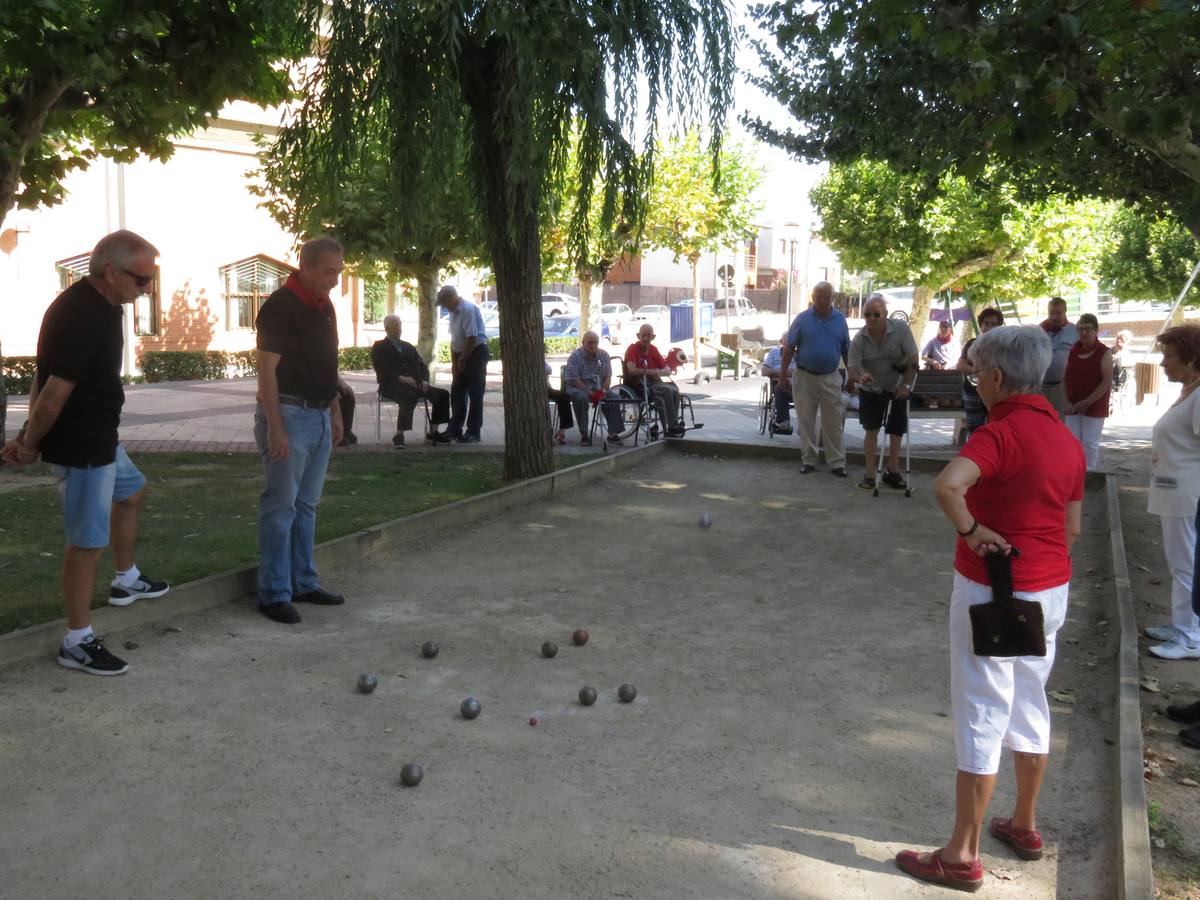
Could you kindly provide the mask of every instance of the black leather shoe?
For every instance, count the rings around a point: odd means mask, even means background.
[[[1195,726],[1183,729],[1179,733],[1180,740],[1184,745],[1195,749],[1200,750],[1200,727]]]
[[[831,470],[831,474],[836,477],[843,478],[847,478],[847,470],[843,467],[838,467]]]
[[[802,464],[800,467],[800,474],[805,475],[809,474],[815,471],[815,466],[810,464]]]
[[[1200,701],[1187,705],[1180,704],[1167,706],[1166,711],[1166,715],[1173,720],[1185,724],[1200,724]]]
[[[322,589],[318,588],[317,589],[307,592],[301,594],[293,595],[292,603],[309,603],[317,605],[335,606],[344,604],[345,600],[344,596],[328,592]]]
[[[297,624],[301,622],[301,617],[292,603],[283,601],[260,605],[259,610],[268,618],[274,621],[285,624]]]
[[[457,442],[461,444],[479,443],[481,440],[480,436],[476,434],[465,434],[457,438]]]
[[[430,433],[430,439],[436,444],[450,444],[454,439],[452,436],[445,432],[439,432],[435,431]]]

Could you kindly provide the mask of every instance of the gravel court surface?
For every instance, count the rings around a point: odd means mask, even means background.
[[[0,671],[0,896],[7,897],[471,897],[896,897],[944,895],[901,875],[890,860],[901,847],[937,847],[951,826],[954,764],[945,632],[953,538],[929,495],[930,475],[915,475],[915,496],[870,496],[822,472],[803,478],[787,462],[718,460],[668,454],[627,473],[325,575],[324,583],[348,595],[345,608],[302,608],[304,624],[291,629],[268,622],[243,603],[114,636],[112,647],[135,667],[121,679],[88,678],[46,662]],[[1051,686],[1074,700],[1055,703],[1054,750],[1040,808],[1051,851],[1042,862],[1021,863],[1003,845],[984,837],[987,897],[1109,897],[1116,882],[1111,651],[1116,637],[1105,551],[1103,492],[1089,493],[1068,620]],[[989,816],[1009,814],[1014,791],[1008,754]],[[411,760],[426,767],[420,787],[400,787],[399,768]],[[465,722],[457,706],[469,694],[483,701],[482,716]],[[354,681],[363,670],[380,676],[374,695],[358,695]],[[639,687],[635,703],[618,704],[615,689],[626,680]],[[596,686],[601,699],[588,709],[575,699],[584,683]],[[436,660],[421,659],[419,645],[432,637],[442,645]],[[577,626],[592,634],[584,648],[569,639]],[[545,639],[560,645],[554,660],[539,655]]]

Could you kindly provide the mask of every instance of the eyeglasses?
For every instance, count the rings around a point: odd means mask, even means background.
[[[878,311],[864,312],[864,316],[868,318],[878,318],[882,317],[882,313]]]
[[[965,376],[965,380],[975,388],[979,385],[982,375],[986,372],[991,370],[990,368],[988,369],[982,369],[975,373],[970,373]]]
[[[152,282],[154,277],[153,275],[141,275],[124,268],[120,268],[120,271],[131,277],[138,288],[144,288]]]

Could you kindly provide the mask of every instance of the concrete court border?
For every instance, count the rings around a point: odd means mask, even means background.
[[[328,568],[367,556],[398,540],[476,520],[640,464],[665,449],[681,453],[730,458],[773,459],[799,461],[800,453],[797,448],[693,440],[665,440],[608,455],[540,477],[381,524],[317,546],[317,564]],[[1120,627],[1117,692],[1118,708],[1118,806],[1120,858],[1119,897],[1123,900],[1152,900],[1154,892],[1143,767],[1137,632],[1121,524],[1117,481],[1108,475],[1091,473],[1088,480],[1102,479],[1105,486],[1114,592]],[[117,631],[211,608],[247,595],[254,590],[256,566],[247,566],[175,587],[170,604],[143,603],[121,610],[106,607],[93,611],[94,624],[102,632]],[[59,620],[0,636],[0,666],[53,652],[66,622]],[[919,455],[912,457],[913,471],[932,472],[942,469],[949,458]]]
[[[664,450],[663,442],[618,451],[531,479],[389,521],[319,544],[314,551],[319,568],[332,568],[368,556],[392,544],[474,521],[638,465]],[[141,625],[157,623],[238,600],[255,592],[257,565],[250,565],[174,586],[167,601],[143,601],[121,609],[105,606],[92,611],[93,626],[99,634],[112,634]],[[66,625],[65,618],[0,635],[0,667],[33,658],[54,654]]]
[[[1155,896],[1143,764],[1137,628],[1121,523],[1118,485],[1115,478],[1104,473],[1090,472],[1087,477],[1088,486],[1102,486],[1105,490],[1114,598],[1120,629],[1116,690],[1118,731],[1116,745],[1118,784],[1115,813],[1120,826],[1118,837],[1119,849],[1118,893],[1120,900],[1152,900]],[[667,443],[674,450],[682,453],[740,458],[789,460],[800,463],[800,449],[789,445],[730,444],[714,441],[672,440]],[[951,458],[913,455],[912,471],[939,472]],[[848,458],[861,458],[862,453],[847,453]]]

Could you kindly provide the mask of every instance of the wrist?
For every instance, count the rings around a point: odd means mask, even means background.
[[[971,525],[966,529],[961,529],[956,525],[956,530],[960,537],[969,537],[975,533],[978,528],[978,521],[973,518]]]

